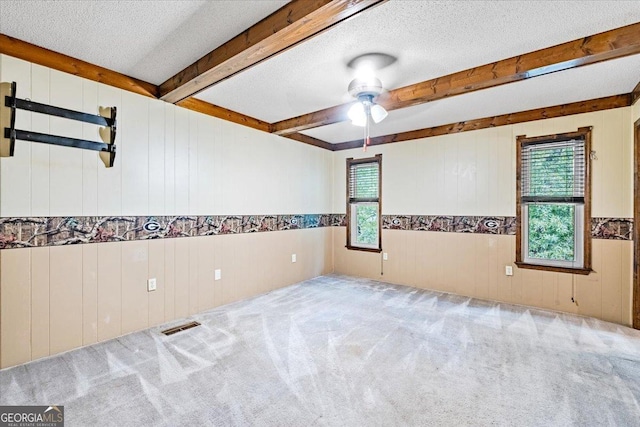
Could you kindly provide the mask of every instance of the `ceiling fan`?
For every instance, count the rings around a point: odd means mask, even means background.
[[[367,146],[370,145],[370,129],[371,121],[378,123],[382,121],[388,114],[385,108],[375,102],[376,98],[384,91],[381,81],[373,73],[396,62],[397,58],[388,54],[375,52],[377,53],[366,53],[353,58],[347,65],[356,71],[356,77],[350,83],[348,87],[348,93],[358,101],[348,110],[348,116],[354,125],[364,127],[364,131],[363,150],[366,151]]]

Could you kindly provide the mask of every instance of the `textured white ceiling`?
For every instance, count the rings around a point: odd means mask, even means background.
[[[640,21],[640,1],[426,1],[391,0],[271,58],[198,94],[198,98],[265,121],[274,122],[350,101],[346,88],[354,73],[344,65],[358,54],[378,51],[398,56],[397,63],[377,73],[386,88],[392,89],[532,51]],[[161,83],[202,56],[286,4],[287,0],[156,0],[93,0],[0,0],[0,32],[156,84]],[[640,78],[640,55],[585,67],[392,112],[386,120],[373,128],[374,135],[394,133],[476,118],[572,102],[630,91]],[[361,130],[346,122],[307,131],[310,135],[336,143],[361,137]]]
[[[238,1],[226,0],[206,1],[178,0],[146,1],[142,0],[116,1],[59,0],[55,1],[0,0],[0,32],[10,36],[156,84],[161,83],[212,50],[270,14],[286,3],[286,0],[246,0]]]
[[[399,110],[391,111],[385,121],[371,126],[371,136],[378,136],[391,134],[498,115],[563,104],[630,92],[640,80],[640,55],[628,57],[538,77],[519,82],[457,96]],[[354,126],[349,121],[304,131],[303,133],[332,143],[363,139],[363,128]]]
[[[252,68],[197,95],[201,99],[266,121],[273,122],[350,101],[346,88],[354,73],[344,65],[352,58],[366,52],[379,51],[398,56],[398,63],[378,73],[384,85],[391,89],[492,62],[640,21],[640,1],[605,1],[413,1],[391,0],[284,53]]]

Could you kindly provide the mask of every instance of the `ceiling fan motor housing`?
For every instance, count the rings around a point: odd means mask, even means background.
[[[362,101],[366,100],[371,101],[375,97],[379,95],[383,90],[381,81],[375,77],[370,77],[365,79],[357,78],[351,81],[348,87],[348,91],[350,95]]]

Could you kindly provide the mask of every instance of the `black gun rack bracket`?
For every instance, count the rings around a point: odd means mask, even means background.
[[[95,115],[66,109],[17,98],[16,93],[17,86],[15,82],[10,83],[0,83],[0,157],[10,157],[14,155],[15,140],[21,140],[98,151],[100,158],[108,169],[114,165],[116,150],[115,140],[116,134],[116,107],[99,107],[99,114]],[[98,132],[102,142],[66,137],[15,129],[16,110],[22,110],[79,121],[100,126]]]

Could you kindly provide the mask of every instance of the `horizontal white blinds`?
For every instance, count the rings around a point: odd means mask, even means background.
[[[379,200],[379,162],[374,162],[360,163],[350,165],[349,172],[349,196],[350,202],[365,202],[369,201],[374,202]]]
[[[585,158],[584,139],[574,139],[568,141],[544,143],[523,144],[521,154],[521,193],[523,202],[563,202],[584,203],[585,183]]]

